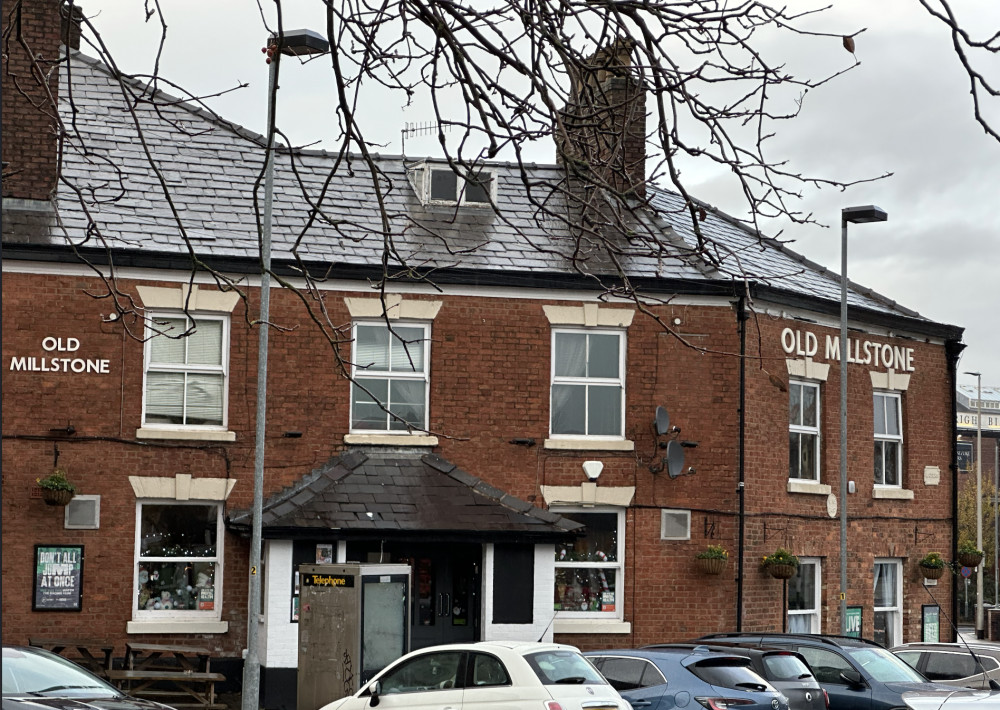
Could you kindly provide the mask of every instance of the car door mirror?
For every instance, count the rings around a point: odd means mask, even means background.
[[[861,675],[857,670],[851,669],[840,671],[839,677],[850,686],[855,687],[863,686],[865,684]]]
[[[369,703],[370,707],[377,707],[380,702],[380,694],[382,689],[380,681],[376,681],[370,688],[370,699]]]

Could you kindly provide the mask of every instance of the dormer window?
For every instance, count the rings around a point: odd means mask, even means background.
[[[495,176],[492,171],[472,168],[467,175],[459,175],[446,165],[440,166],[423,164],[411,172],[411,180],[421,199],[424,204],[433,204],[475,206],[489,206],[495,197]]]

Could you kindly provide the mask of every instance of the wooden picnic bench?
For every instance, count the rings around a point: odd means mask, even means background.
[[[107,642],[89,639],[51,638],[29,638],[29,645],[45,649],[65,657],[83,666],[92,672],[107,679],[107,673],[111,669],[114,645]]]
[[[216,702],[215,693],[215,682],[225,682],[225,676],[221,673],[186,670],[156,670],[112,669],[107,672],[108,678],[124,691],[136,697],[154,700],[164,703],[174,708],[191,708],[207,710],[225,710],[226,704]]]
[[[126,642],[125,668],[131,670],[164,670],[168,671],[179,670],[205,672],[210,672],[211,651],[205,648],[185,645],[167,644],[153,644]]]

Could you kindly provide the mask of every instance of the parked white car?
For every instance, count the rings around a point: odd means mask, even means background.
[[[589,661],[584,658],[575,647],[561,644],[507,641],[492,641],[431,647],[409,653],[383,670],[353,695],[328,704],[321,710],[365,710],[369,708],[418,710],[429,709],[475,710],[479,708],[494,710],[632,710]]]
[[[904,693],[901,699],[913,710],[996,710],[1000,705],[1000,691],[974,690],[956,690],[954,691],[916,691]]]

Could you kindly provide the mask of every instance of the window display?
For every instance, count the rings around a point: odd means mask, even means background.
[[[140,508],[140,535],[136,577],[137,589],[136,609],[140,612],[156,613],[169,612],[216,612],[217,564],[218,560],[219,510],[217,505],[143,503]]]
[[[555,576],[554,609],[561,612],[583,612],[603,614],[613,613],[617,616],[620,612],[617,602],[617,584],[621,567],[619,543],[619,530],[620,514],[616,512],[561,512],[563,516],[586,525],[587,534],[569,543],[557,544],[555,548],[556,569]]]

